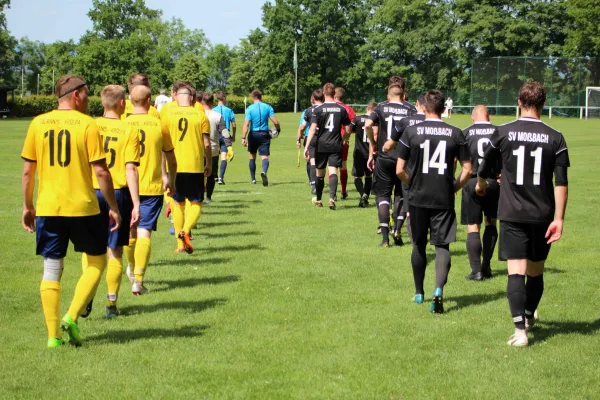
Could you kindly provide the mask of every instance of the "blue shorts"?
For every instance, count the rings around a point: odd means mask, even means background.
[[[270,146],[271,138],[269,132],[265,131],[258,131],[256,132],[251,132],[249,135],[248,146],[248,150],[252,155],[257,153],[262,156],[270,156]]]
[[[221,136],[219,139],[220,152],[227,153],[228,149],[227,150],[227,145],[226,145],[224,137]]]
[[[204,173],[178,173],[176,176],[176,192],[172,199],[179,203],[184,203],[186,199],[193,203],[201,203],[204,199]]]
[[[113,232],[110,231],[109,216],[109,212],[110,208],[100,190],[96,190],[96,194],[101,212],[105,222],[104,226],[108,233],[108,248],[113,249],[127,245],[129,241],[130,231],[131,214],[133,209],[133,205],[129,189],[125,187],[125,188],[115,190],[115,195],[120,215],[122,220],[119,229]]]
[[[41,216],[36,218],[36,254],[45,257],[55,259],[65,258],[70,240],[74,245],[75,252],[81,252],[94,256],[103,255],[107,253],[108,232],[105,228],[105,219],[101,213],[93,216],[74,217]]]
[[[157,230],[157,223],[162,209],[163,203],[163,196],[159,195],[157,196],[140,196],[140,221],[138,227],[143,229],[155,231]]]

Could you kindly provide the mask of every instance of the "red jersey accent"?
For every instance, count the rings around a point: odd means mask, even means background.
[[[342,106],[346,111],[351,122],[352,121],[353,121],[356,116],[356,114],[352,107],[349,106],[340,101],[336,101],[336,103]],[[344,127],[342,126],[340,134],[343,136],[345,132]]]

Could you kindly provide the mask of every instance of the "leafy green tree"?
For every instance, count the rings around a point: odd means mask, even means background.
[[[206,57],[206,64],[208,68],[209,76],[208,86],[212,91],[219,90],[227,90],[228,85],[231,74],[231,64],[235,53],[228,45],[219,44],[210,48]]]
[[[109,40],[127,37],[136,32],[145,24],[149,21],[160,23],[160,18],[163,12],[159,10],[153,10],[147,7],[144,0],[93,0],[91,10],[87,13],[93,23],[93,33],[99,37]]]
[[[573,19],[574,23],[569,26],[566,47],[566,52],[571,55],[576,56],[600,57],[600,7],[596,0],[570,0],[566,2],[568,15]]]
[[[17,63],[17,58],[14,49],[17,44],[16,40],[7,29],[6,21],[6,17],[4,10],[10,6],[10,0],[0,0],[0,86],[9,85],[15,85],[15,80],[13,74],[13,70]]]
[[[195,89],[198,91],[206,89],[208,82],[208,73],[207,68],[200,58],[192,52],[187,52],[180,57],[177,61],[173,73],[173,81],[187,81],[191,82]]]
[[[259,29],[252,30],[247,38],[243,38],[240,42],[239,46],[235,49],[235,55],[231,63],[231,75],[229,81],[228,91],[236,95],[244,96],[250,93],[254,89],[264,89],[267,82],[267,66],[263,60],[265,45],[267,34],[263,31]]]

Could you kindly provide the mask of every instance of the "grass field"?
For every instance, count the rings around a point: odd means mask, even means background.
[[[269,188],[249,185],[246,154],[239,141],[235,144],[236,158],[227,171],[226,186],[217,187],[213,205],[207,206],[195,233],[194,255],[174,255],[175,243],[166,220],[161,217],[147,276],[150,295],[133,298],[126,278],[121,291],[120,307],[126,314],[113,321],[103,320],[105,285],[100,286],[93,315],[81,324],[85,347],[46,350],[46,330],[38,294],[43,261],[35,255],[35,237],[21,229],[20,151],[29,120],[0,120],[0,144],[2,195],[0,199],[0,339],[0,398],[111,398],[310,399],[515,399],[592,399],[600,397],[600,313],[597,305],[600,292],[600,213],[600,190],[597,167],[600,156],[600,122],[555,118],[550,123],[565,134],[571,155],[570,196],[563,239],[553,247],[547,266],[546,292],[540,306],[541,323],[530,336],[530,348],[514,349],[505,344],[513,328],[506,300],[506,264],[493,261],[496,278],[480,283],[468,282],[462,277],[469,272],[464,228],[459,228],[458,242],[452,245],[453,265],[445,292],[446,315],[431,315],[426,305],[412,305],[413,285],[409,246],[378,249],[376,208],[357,209],[358,197],[351,185],[350,200],[339,202],[337,211],[313,208],[304,167],[296,168],[295,132],[299,115],[282,114],[283,135],[273,143]],[[70,250],[63,278],[62,311],[68,306],[80,271],[79,255]],[[432,293],[434,268],[430,263],[426,280],[426,294]],[[450,121],[465,128],[470,121],[462,115]]]

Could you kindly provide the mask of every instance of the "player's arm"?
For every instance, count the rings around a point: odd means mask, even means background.
[[[35,184],[35,175],[37,164],[35,161],[28,160],[24,160],[24,165],[22,177],[22,190],[24,202],[23,207],[22,226],[28,231],[32,233],[35,232],[35,223],[36,213],[33,201],[33,195]]]
[[[346,124],[348,125],[344,125],[343,130],[344,128],[344,133],[342,137],[342,140],[345,142],[349,141],[349,139],[352,133],[352,129],[350,124]]]
[[[301,144],[304,130],[305,130],[307,124],[306,121],[302,121],[302,122],[299,127],[297,133],[297,139],[296,143],[298,150],[301,146]]]
[[[104,159],[92,162],[92,165],[98,181],[100,189],[106,201],[110,208],[109,213],[111,220],[115,224],[111,227],[111,231],[116,231],[119,227],[121,223],[121,218],[118,207],[111,175],[105,160]]]
[[[493,170],[493,166],[498,164],[501,160],[501,154],[499,148],[494,147],[491,143],[486,149],[484,156],[480,161],[479,166],[477,173],[477,178],[476,193],[480,195],[484,195],[489,183],[486,181],[491,178],[496,178],[492,176]]]
[[[163,189],[168,192],[166,193],[171,196],[175,193],[175,180],[177,172],[177,163],[175,155],[173,150],[168,151],[164,151],[162,156],[163,160],[168,166],[168,171],[166,174],[166,181],[164,181],[164,185]]]
[[[570,164],[567,148],[563,138],[560,139],[559,146],[559,151],[556,155],[554,174],[555,188],[554,187],[555,199],[555,213],[554,220],[550,225],[546,234],[549,244],[559,240],[562,236],[562,232],[568,197],[568,176],[567,171]]]
[[[230,123],[231,128],[232,142],[235,142],[236,135],[237,129],[234,115],[233,114]]]
[[[247,147],[248,143],[248,139],[247,137],[249,133],[250,125],[250,120],[248,119],[247,118],[244,122],[242,133],[242,143],[244,147]]]
[[[398,152],[398,156],[396,168],[396,173],[400,180],[406,184],[410,186],[410,177],[406,170],[406,166],[410,156],[410,143],[409,138],[403,138],[405,139],[400,141],[400,146]]]
[[[278,133],[281,131],[280,123],[279,122],[275,115],[274,115],[270,117],[270,119],[274,125]]]
[[[134,163],[126,163],[126,177],[127,185],[129,189],[133,205],[132,217],[131,219],[130,226],[132,227],[136,226],[139,221],[140,213],[139,183],[139,177],[137,165]]]
[[[461,172],[459,179],[455,181],[454,191],[456,192],[462,188],[469,180],[472,175],[472,164],[469,158],[468,160],[464,160],[460,161],[461,167],[462,167]]]
[[[212,166],[212,148],[210,138],[210,134],[208,133],[204,133],[203,136],[204,151],[205,163],[206,161],[204,175],[206,176],[210,176],[212,171],[211,172]]]
[[[464,135],[460,130],[457,137],[458,153],[454,158],[455,167],[454,172],[455,174],[457,161],[460,162],[462,168],[461,171],[461,175],[457,181],[456,179],[454,189],[456,193],[459,190],[468,182],[472,175],[472,170],[471,155],[470,150]]]
[[[367,134],[369,141],[369,155],[367,163],[367,167],[372,171],[374,168],[374,155],[376,151],[376,142],[374,130],[374,122],[372,118],[367,118],[365,122],[364,128]]]
[[[312,122],[310,127],[309,134],[307,138],[304,152],[304,156],[306,160],[310,160],[309,151],[309,147],[312,140],[316,133],[317,128],[317,124],[316,122]]]
[[[387,153],[393,151],[397,146],[398,142],[402,136],[403,133],[407,126],[405,121],[408,121],[408,118],[404,118],[394,125],[394,129],[389,140],[386,141],[383,147],[383,151]]]

